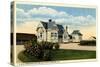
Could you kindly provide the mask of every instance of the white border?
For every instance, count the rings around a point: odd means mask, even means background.
[[[26,4],[39,5],[53,6],[58,6],[67,7],[71,7],[75,8],[73,7],[84,8],[95,8],[96,10],[96,29],[97,27],[97,6],[95,5],[86,5],[72,4],[58,3],[46,3],[42,2],[44,3],[30,1],[14,1],[14,60],[15,58],[14,63],[15,66],[30,65],[33,64],[33,65],[42,64],[50,64],[54,63],[52,64],[58,63],[56,64],[61,63],[65,63],[74,62],[78,62],[91,61],[97,61],[97,56],[96,59],[85,59],[71,60],[57,61],[52,61],[46,62],[48,61],[44,62],[36,62],[22,63],[16,63],[16,4]],[[96,38],[97,36],[97,28],[96,30]],[[96,50],[96,57],[97,55],[97,48]],[[96,47],[97,47],[97,46],[96,45]]]
[[[27,1],[13,1],[17,3],[16,4],[18,3],[19,4],[29,4],[36,5],[40,5],[53,6],[57,6],[68,7],[72,7],[85,8],[97,8],[97,6],[95,5],[84,5],[76,4],[72,4],[60,3],[51,3],[47,2],[49,3],[41,2],[43,3],[39,2]]]

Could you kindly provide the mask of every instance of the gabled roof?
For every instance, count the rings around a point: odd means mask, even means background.
[[[48,29],[48,25],[47,24],[49,23],[42,21],[40,21],[45,29]]]
[[[61,25],[57,24],[58,29],[59,29],[58,33],[61,34],[65,33],[64,32],[64,27]]]
[[[58,29],[63,30],[64,30],[64,27],[61,25],[57,24]]]
[[[79,30],[75,30],[71,33],[73,34],[77,34],[81,36],[82,36],[82,35]]]
[[[58,29],[59,29],[58,33],[62,34],[64,31],[64,27],[61,25],[57,24]],[[40,21],[45,29],[48,29],[48,22]]]

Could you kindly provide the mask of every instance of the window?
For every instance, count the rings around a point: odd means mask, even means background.
[[[57,39],[57,33],[51,33],[51,38],[53,39]]]
[[[38,38],[42,38],[43,37],[43,33],[38,33],[40,34],[36,37]]]
[[[42,33],[40,33],[40,38],[42,38]]]
[[[75,39],[75,37],[72,37],[72,39]]]
[[[57,33],[51,33],[51,37],[57,37]]]
[[[57,33],[55,33],[55,37],[57,37]]]
[[[51,37],[53,37],[53,33],[51,33]]]

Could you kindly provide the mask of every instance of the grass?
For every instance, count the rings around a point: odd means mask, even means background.
[[[39,62],[40,60],[36,58],[35,57],[28,54],[27,52],[23,51],[18,54],[18,58],[23,62]]]
[[[52,61],[61,60],[70,60],[83,59],[89,59],[96,58],[96,51],[91,51],[77,50],[72,50],[64,49],[60,49],[58,50],[53,50],[52,49],[53,53]],[[24,51],[23,51],[18,54],[18,58],[23,62],[38,62],[42,60],[37,59],[33,56],[30,55]]]
[[[96,58],[96,51],[91,51],[77,50],[70,50],[60,49],[62,50],[55,51],[53,58],[53,60],[69,60],[82,59],[87,59]]]

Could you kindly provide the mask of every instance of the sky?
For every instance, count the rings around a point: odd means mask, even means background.
[[[51,19],[57,23],[55,24],[60,24],[64,26],[68,26],[68,30],[70,34],[73,30],[80,30],[80,32],[84,35],[83,37],[84,39],[88,38],[92,36],[96,36],[96,9],[94,8],[87,8],[75,7],[59,6],[52,6],[42,5],[26,4],[18,4],[17,2],[16,7],[16,21],[17,25],[16,23],[17,27],[16,25],[17,32],[30,33],[34,33],[32,34],[36,33],[35,29],[36,29],[39,22],[42,21],[48,21],[48,19]]]

